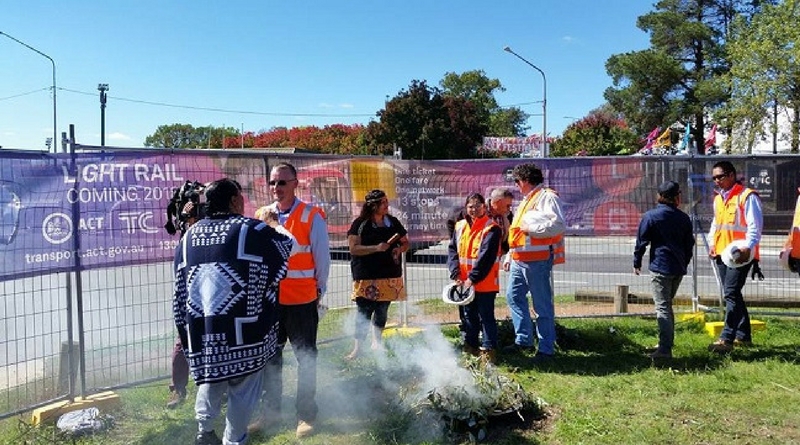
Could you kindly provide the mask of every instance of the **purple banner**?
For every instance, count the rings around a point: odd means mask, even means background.
[[[376,187],[388,193],[392,213],[403,221],[413,245],[419,248],[447,239],[446,220],[473,191],[488,197],[494,188],[503,187],[514,192],[517,205],[521,197],[511,178],[511,168],[526,160],[518,158],[452,161],[416,161],[374,157],[350,158],[330,156],[273,154],[195,150],[180,151],[122,150],[107,153],[87,152],[74,155],[47,155],[0,151],[0,251],[3,257],[0,279],[72,270],[171,260],[179,236],[166,233],[166,209],[173,192],[186,181],[206,182],[229,176],[243,184],[247,216],[271,201],[268,179],[269,167],[280,161],[290,161],[298,170],[298,197],[321,207],[326,213],[333,247],[345,248],[347,230],[360,211],[365,194]],[[642,213],[654,205],[656,184],[667,178],[689,183],[689,162],[633,158],[538,159],[534,161],[543,170],[546,184],[555,189],[563,200],[569,235],[616,235],[633,236]],[[712,191],[704,165],[690,178],[701,218],[709,219]]]

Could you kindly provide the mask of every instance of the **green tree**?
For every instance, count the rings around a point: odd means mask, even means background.
[[[791,151],[797,154],[800,143],[800,29],[797,25],[800,21],[800,6],[796,0],[790,0],[775,6],[767,6],[749,22],[741,18],[734,22],[728,53],[731,69],[726,79],[731,92],[731,98],[724,109],[719,115],[725,126],[744,136],[739,138],[726,138],[726,148],[749,152],[758,137],[763,136],[765,124],[769,124],[770,133],[777,133],[774,119],[776,111],[787,113],[791,124]]]
[[[475,108],[477,116],[481,123],[487,126],[487,136],[507,137],[524,135],[525,125],[528,115],[518,107],[500,108],[495,97],[495,92],[501,92],[506,91],[498,79],[489,79],[483,70],[472,70],[459,74],[449,71],[440,82],[440,86],[445,97],[454,97],[461,98],[472,103]]]
[[[146,137],[143,145],[147,147],[168,148],[223,148],[223,143],[225,137],[239,137],[239,131],[231,127],[226,128],[209,126],[201,127],[195,127],[190,124],[182,124],[177,123],[169,125],[160,125],[153,134]]]
[[[694,140],[700,142],[704,140],[703,134],[706,116],[722,105],[730,96],[720,79],[729,70],[725,56],[725,44],[732,21],[739,14],[755,14],[765,2],[753,0],[660,0],[654,5],[656,10],[638,18],[637,26],[650,35],[651,48],[612,56],[607,61],[606,68],[613,81],[613,86],[606,90],[605,97],[614,108],[622,111],[638,134],[644,134],[656,126],[680,120],[691,123]],[[698,152],[703,153],[703,143],[697,143]]]
[[[370,123],[367,128],[366,142],[370,147],[374,147],[376,152],[383,154],[392,153],[395,145],[401,147],[405,158],[414,159],[456,159],[473,157],[475,146],[479,145],[487,127],[481,122],[474,104],[461,97],[445,97],[438,88],[428,86],[425,81],[413,80],[408,89],[400,91],[397,96],[388,101],[385,108],[377,113],[381,121]]]
[[[587,156],[629,155],[638,151],[640,138],[637,133],[628,128],[624,120],[606,108],[600,108],[590,112],[588,116],[573,123],[566,128],[562,136],[554,140],[551,145],[551,157]]]

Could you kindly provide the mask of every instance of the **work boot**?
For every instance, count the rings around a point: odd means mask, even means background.
[[[727,342],[721,339],[716,341],[708,346],[708,351],[717,353],[722,354],[730,353],[734,348],[733,343]]]
[[[195,441],[195,445],[221,445],[222,442],[213,430],[212,431],[202,432],[198,432]]]
[[[656,360],[671,359],[672,357],[672,353],[668,351],[655,350],[655,351],[648,355],[651,359]]]
[[[248,435],[255,434],[255,433],[271,429],[276,426],[281,422],[280,413],[276,411],[272,410],[261,413],[254,419],[251,422],[247,427],[247,431]]]
[[[496,364],[496,352],[494,349],[490,349],[480,348],[480,357],[481,361],[485,364],[489,363],[492,364]]]
[[[298,423],[296,431],[296,436],[298,439],[312,435],[314,431],[314,427],[311,423],[301,420]]]
[[[186,390],[181,391],[172,389],[170,392],[170,395],[166,407],[168,409],[175,409],[186,400],[187,396]]]
[[[463,353],[467,354],[471,356],[479,356],[479,350],[476,348],[465,343],[462,349]]]

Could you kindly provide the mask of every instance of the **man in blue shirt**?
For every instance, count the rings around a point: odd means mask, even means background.
[[[659,344],[650,356],[654,359],[671,358],[674,339],[674,316],[672,303],[683,277],[687,272],[687,267],[692,258],[695,241],[691,221],[687,214],[677,208],[681,202],[681,192],[678,182],[666,181],[658,187],[658,205],[644,214],[639,226],[634,251],[633,270],[636,275],[640,274],[643,256],[649,243],[650,253],[649,269],[652,275],[653,294],[659,331]]]

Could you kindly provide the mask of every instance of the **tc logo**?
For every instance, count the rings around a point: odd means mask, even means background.
[[[124,223],[126,227],[125,229],[126,233],[131,234],[140,231],[151,234],[158,233],[159,229],[152,226],[152,221],[154,217],[153,212],[148,211],[143,213],[135,212],[120,212],[118,215],[118,219]]]
[[[750,184],[755,187],[762,185],[771,185],[771,178],[768,170],[760,170],[757,176],[752,176],[750,179]]]

